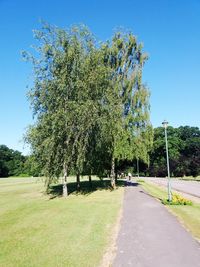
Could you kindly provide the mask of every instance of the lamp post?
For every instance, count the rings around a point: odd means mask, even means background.
[[[167,129],[168,123],[165,119],[162,123],[163,126],[165,130],[165,134],[166,148],[166,152],[167,164],[168,180],[168,201],[171,202],[172,200],[171,185],[170,175],[169,162],[168,147],[167,133]]]
[[[139,179],[139,159],[137,157],[137,175]]]

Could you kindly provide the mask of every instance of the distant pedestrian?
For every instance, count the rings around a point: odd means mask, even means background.
[[[132,175],[129,171],[128,176],[128,180],[131,181]]]

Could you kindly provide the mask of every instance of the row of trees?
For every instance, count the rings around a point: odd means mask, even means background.
[[[0,145],[0,177],[17,176],[23,173],[24,165],[25,161],[25,157],[18,151],[13,150],[4,145]]]
[[[0,177],[17,176],[39,176],[42,172],[37,163],[34,159],[33,156],[23,156],[21,152],[9,148],[5,145],[0,145]]]
[[[171,175],[176,177],[189,176],[196,176],[200,175],[200,129],[197,127],[182,126],[178,128],[168,127],[167,131],[168,133],[168,143],[169,149],[170,167]],[[153,148],[150,154],[150,164],[148,168],[143,165],[143,171],[145,171],[147,175],[154,176],[166,176],[166,156],[164,147],[165,147],[164,129],[162,127],[154,128],[154,143]]]
[[[197,127],[182,126],[178,128],[174,128],[170,126],[168,129],[168,138],[170,162],[171,175],[176,177],[189,176],[196,176],[200,175],[200,129]],[[43,175],[42,169],[37,159],[32,156],[23,156],[21,152],[10,149],[4,145],[0,145],[0,177],[15,176],[36,176]],[[164,130],[162,127],[154,128],[154,141],[153,146],[150,152],[150,160],[148,165],[140,160],[139,163],[139,170],[141,175],[163,177],[167,175],[166,163],[165,142]],[[135,158],[133,161],[127,160],[120,160],[116,162],[115,170],[116,174],[118,173],[131,171],[137,175],[137,161]],[[102,159],[102,165],[107,166],[108,170],[111,163],[104,158]],[[110,173],[100,173],[102,171],[100,168],[98,172],[101,177]],[[93,158],[94,162],[98,159],[97,158]],[[86,169],[84,174],[88,174]],[[101,165],[97,162],[98,166]]]
[[[40,31],[35,31],[35,37],[39,43],[36,49],[37,54],[31,55],[24,51],[25,59],[32,62],[35,76],[33,88],[28,92],[36,122],[30,127],[25,140],[31,145],[33,155],[39,163],[47,179],[47,187],[62,174],[63,178],[63,195],[67,196],[67,178],[70,173],[76,173],[78,181],[81,174],[96,174],[100,176],[109,175],[111,179],[111,186],[115,188],[116,163],[137,158],[149,163],[148,153],[151,149],[153,133],[149,118],[149,91],[142,81],[142,70],[147,57],[142,51],[142,44],[138,44],[134,35],[130,32],[116,32],[111,40],[106,42],[97,42],[86,26],[76,26],[66,30],[44,24]]]

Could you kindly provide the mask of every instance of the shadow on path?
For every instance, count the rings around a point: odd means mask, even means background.
[[[138,191],[143,194],[147,194],[145,195],[152,197],[152,195],[147,192],[146,192],[142,190]],[[163,200],[162,198],[154,197],[156,199],[160,200],[161,204]]]
[[[128,186],[135,187],[139,185],[139,183],[130,181],[126,181],[125,184],[125,186]]]

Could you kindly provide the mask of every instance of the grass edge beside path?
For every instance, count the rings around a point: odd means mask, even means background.
[[[198,203],[193,203],[193,205],[192,206],[178,205],[164,205],[178,220],[184,227],[188,231],[190,232],[195,239],[199,242],[200,242],[200,204]],[[167,191],[160,187],[151,183],[140,181],[139,183],[146,192],[155,198],[159,201],[163,199],[167,199]]]
[[[115,225],[113,225],[113,228],[110,234],[110,235],[107,247],[105,251],[99,266],[98,267],[112,266],[112,264],[116,255],[116,243],[120,228],[121,224],[122,215],[123,209],[122,204],[120,210],[118,213],[118,216]],[[122,201],[123,203],[123,200]]]

